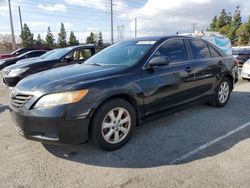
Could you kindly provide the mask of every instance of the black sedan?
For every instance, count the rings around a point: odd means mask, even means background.
[[[103,49],[102,47],[98,47],[94,45],[79,45],[81,46],[68,47],[55,50],[51,53],[49,55],[43,54],[47,56],[39,58],[35,59],[30,60],[32,61],[19,62],[11,66],[9,66],[2,70],[2,72],[3,82],[9,87],[13,87],[22,79],[32,74],[33,74],[50,69],[74,64],[78,63],[82,63],[90,57],[97,53],[98,52]]]
[[[24,59],[37,57],[42,55],[48,51],[46,50],[34,50],[27,52],[16,57],[7,58],[7,59],[0,60],[0,70],[1,70],[6,67],[16,63],[18,61]]]
[[[49,143],[78,144],[86,141],[90,138],[103,149],[112,150],[119,148],[128,142],[136,125],[154,116],[175,111],[182,107],[194,102],[207,102],[214,107],[222,107],[227,104],[237,78],[237,66],[233,58],[227,56],[215,46],[201,39],[181,36],[169,36],[167,37],[152,37],[135,39],[118,43],[102,51],[89,59],[83,64],[74,65],[47,71],[30,76],[20,81],[11,93],[10,112],[18,132],[28,139]]]

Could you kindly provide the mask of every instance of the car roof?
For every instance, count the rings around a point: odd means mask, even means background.
[[[169,39],[174,38],[178,38],[193,39],[201,39],[199,38],[190,36],[176,35],[169,35],[167,36],[155,36],[141,37],[134,39],[129,39],[131,40],[135,40],[140,41],[144,40],[144,41],[148,40],[149,41],[160,41]]]
[[[73,48],[71,49],[82,48],[86,47],[89,48],[100,48],[102,47],[95,45],[97,44],[85,44],[83,45],[70,46],[64,47],[67,48]]]

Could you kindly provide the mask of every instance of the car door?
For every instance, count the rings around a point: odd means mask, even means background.
[[[218,77],[219,78],[221,74],[221,70],[223,67],[223,58],[217,50],[213,47],[204,41],[199,39],[188,39],[193,60],[193,69],[195,76],[195,83],[196,91],[199,98],[203,95],[209,94],[213,92],[213,88],[217,85],[218,81]]]
[[[193,88],[194,74],[192,71],[192,63],[190,63],[189,58],[190,58],[187,49],[187,47],[184,40],[180,38],[174,38],[166,41],[154,52],[149,60],[154,57],[159,56],[167,56],[169,60],[169,65],[156,67],[144,68],[142,73],[143,81],[144,108],[145,115],[146,115],[172,107],[186,102],[191,100],[194,98],[195,94],[192,89]]]

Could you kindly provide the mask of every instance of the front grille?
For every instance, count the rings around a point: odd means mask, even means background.
[[[11,98],[11,105],[16,108],[20,108],[24,106],[32,97],[32,95],[22,94],[14,94],[16,95],[12,95]]]

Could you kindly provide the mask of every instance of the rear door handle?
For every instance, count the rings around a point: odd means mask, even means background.
[[[192,72],[193,69],[190,67],[186,67],[185,71],[189,73]]]

